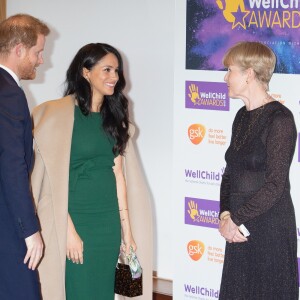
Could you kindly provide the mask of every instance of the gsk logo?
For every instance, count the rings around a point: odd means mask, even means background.
[[[205,135],[206,131],[206,127],[200,124],[193,124],[189,126],[188,131],[188,135],[190,140],[193,144],[197,145],[201,143]]]
[[[187,250],[189,255],[192,260],[196,261],[200,260],[203,254],[204,254],[205,248],[205,244],[198,240],[193,240],[189,242],[187,246]]]

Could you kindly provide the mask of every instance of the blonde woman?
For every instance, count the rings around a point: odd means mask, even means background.
[[[220,220],[219,231],[226,241],[226,249],[219,300],[262,299],[266,300],[281,299],[297,300],[299,291],[298,282],[296,226],[294,208],[290,194],[289,171],[294,154],[296,138],[296,129],[294,119],[290,110],[272,98],[267,92],[269,83],[275,67],[276,57],[272,50],[259,42],[241,42],[229,49],[223,60],[224,66],[228,68],[224,81],[228,84],[229,97],[240,99],[246,104],[238,111],[233,124],[231,143],[225,155],[227,165],[222,180],[220,198]]]

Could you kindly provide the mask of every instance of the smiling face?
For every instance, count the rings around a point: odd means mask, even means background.
[[[36,45],[30,48],[27,48],[23,46],[22,52],[22,57],[19,65],[18,66],[18,75],[20,79],[29,80],[33,80],[36,76],[36,69],[39,65],[43,63],[43,56],[42,56],[44,48],[45,42],[45,36],[40,34],[39,34],[37,38],[37,42]]]
[[[83,75],[90,84],[92,92],[93,97],[93,101],[97,101],[101,100],[102,102],[104,96],[109,95],[113,95],[115,87],[117,83],[119,78],[118,71],[119,66],[117,58],[114,54],[109,53],[103,57],[91,70],[84,68],[83,71]]]
[[[228,88],[228,93],[230,98],[243,98],[244,95],[248,84],[247,83],[247,75],[248,77],[247,71],[242,71],[241,68],[235,65],[229,65],[228,70],[224,78],[224,80],[227,84]]]

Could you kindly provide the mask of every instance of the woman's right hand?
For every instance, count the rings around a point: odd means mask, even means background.
[[[80,264],[78,263],[83,264],[83,242],[75,229],[75,228],[70,216],[68,216],[68,220],[67,241],[67,250],[66,254],[68,259],[75,263]]]
[[[226,218],[221,219],[220,223],[219,224],[219,230],[220,234],[224,237],[226,241],[230,243],[234,242],[235,243],[239,242],[244,242],[248,241],[248,239],[242,235],[239,231],[238,227],[232,220],[230,216],[229,216]]]

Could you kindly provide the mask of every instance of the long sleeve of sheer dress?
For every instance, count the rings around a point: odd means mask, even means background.
[[[222,179],[220,191],[220,214],[225,211],[230,211],[230,181],[229,168],[230,167],[226,166],[225,170],[222,176]]]
[[[266,142],[266,148],[267,156],[265,180],[263,185],[253,197],[252,197],[244,204],[231,216],[234,223],[240,225],[266,212],[276,203],[280,200],[285,189],[289,189],[289,171],[295,148],[296,134],[296,130],[294,120],[292,115],[287,113],[279,112],[274,117],[274,119],[270,126]],[[224,198],[226,194],[224,191]],[[225,181],[224,185],[227,185]],[[225,204],[228,201],[224,201]]]
[[[225,211],[230,211],[230,180],[229,167],[230,166],[226,165],[222,178],[220,190],[220,209],[219,216]],[[241,108],[236,115],[232,125],[232,133],[231,140],[230,144],[233,141],[234,129],[236,126],[237,121],[241,112]]]

